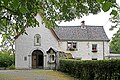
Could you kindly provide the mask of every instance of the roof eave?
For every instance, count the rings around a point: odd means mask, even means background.
[[[58,39],[61,41],[105,41],[109,42],[111,40],[74,40],[62,39]]]

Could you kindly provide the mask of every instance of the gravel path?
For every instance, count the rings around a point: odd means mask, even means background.
[[[69,76],[64,74],[64,73],[56,71],[50,70],[0,70],[0,80],[75,80],[75,79]]]

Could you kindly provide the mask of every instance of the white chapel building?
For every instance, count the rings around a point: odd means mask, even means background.
[[[42,20],[40,16],[38,14],[36,17],[39,23],[39,27],[31,28],[26,28],[26,31],[28,35],[24,34],[19,36],[15,41],[15,65],[17,69],[32,69],[37,68],[48,69],[52,69],[56,67],[56,64],[59,58],[58,57],[59,52],[70,53],[71,53],[74,59],[89,60],[101,60],[105,59],[105,56],[109,54],[109,46],[108,44],[109,40],[104,30],[103,26],[100,26],[84,25],[84,21],[82,25],[76,26],[60,26],[53,29],[50,29],[46,28],[44,24],[42,24]]]

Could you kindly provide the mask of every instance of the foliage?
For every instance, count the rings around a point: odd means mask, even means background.
[[[55,21],[62,21],[62,20],[66,21],[70,21],[76,18],[79,18],[90,13],[96,14],[101,11],[101,9],[106,12],[107,11],[112,8],[116,8],[116,0],[0,0],[0,34],[2,34],[3,42],[7,40],[5,39],[9,39],[12,42],[14,42],[14,38],[16,38],[21,34],[24,32],[25,32],[25,28],[30,27],[36,27],[36,25],[38,25],[37,19],[36,21],[35,16],[39,13],[43,20],[47,28],[55,27],[56,25]],[[116,13],[118,11],[114,10],[114,12],[111,13],[114,15],[116,15],[115,11]]]
[[[73,57],[71,53],[63,53],[65,54],[65,58],[68,59],[73,59]]]
[[[12,64],[12,65],[8,67],[10,70],[14,70],[15,69],[15,65]]]
[[[12,45],[14,42],[14,37],[24,32],[24,29],[29,26],[30,27],[35,27],[38,22],[36,21],[35,16],[38,12],[39,6],[37,5],[39,5],[37,0],[0,0],[0,33],[2,36],[2,42],[5,42],[1,45],[8,43],[8,40],[11,41]]]
[[[67,73],[68,73],[73,76],[77,78],[79,78],[79,80],[120,80],[120,60],[102,60],[96,61],[98,60],[94,61],[89,61],[91,60],[87,61],[88,60],[84,61],[76,60],[65,59],[67,60],[63,59],[65,60],[60,60],[60,71]]]
[[[1,51],[0,54],[0,67],[8,67],[12,65],[13,63],[14,65],[14,55],[9,52],[10,51]]]
[[[116,32],[112,38],[112,41],[110,43],[110,47],[112,52],[116,53],[120,53],[120,28],[117,32],[117,34]]]
[[[113,29],[118,27],[120,24],[120,6],[118,6],[117,11],[117,12],[114,10],[112,10],[111,15],[114,14],[116,15],[114,17],[113,15],[110,19],[110,20],[113,24],[114,22],[115,24],[111,26],[110,30],[114,30]]]

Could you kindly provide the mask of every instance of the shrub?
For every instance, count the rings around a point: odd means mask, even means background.
[[[13,63],[14,65],[14,56],[7,53],[0,53],[0,67],[8,67],[12,65]]]
[[[13,70],[15,69],[15,65],[10,65],[12,66],[8,67],[8,69]]]
[[[67,73],[68,73],[73,76],[79,78],[79,80],[120,80],[120,60],[99,60],[93,61],[91,60],[87,61],[89,60],[83,61],[79,60],[65,59],[64,60],[60,60],[60,71]]]

